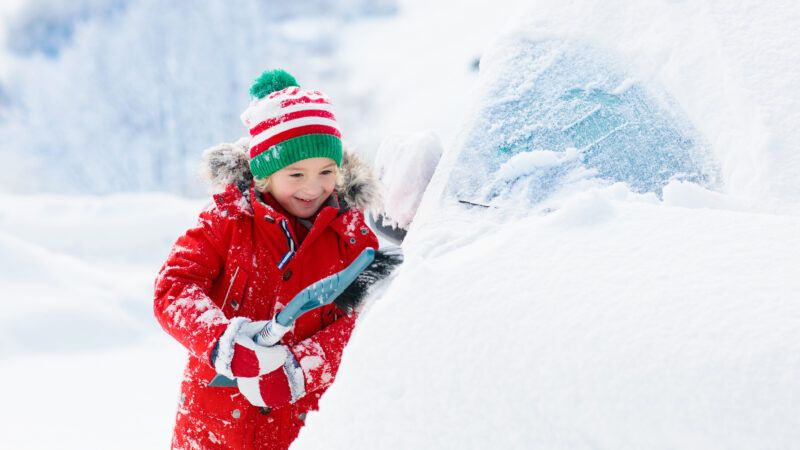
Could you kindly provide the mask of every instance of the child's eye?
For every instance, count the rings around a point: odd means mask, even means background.
[[[294,173],[289,175],[294,178],[299,178],[303,176],[303,174],[301,173]]]
[[[333,173],[333,171],[331,170],[325,170],[320,173],[323,175],[329,175]]]

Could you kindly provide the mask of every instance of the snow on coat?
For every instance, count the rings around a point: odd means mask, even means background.
[[[332,304],[310,312],[301,317],[283,339],[303,369],[307,394],[296,402],[271,409],[252,406],[235,388],[212,388],[207,385],[216,373],[209,358],[213,347],[232,317],[245,317],[255,320],[269,320],[303,288],[314,281],[343,269],[366,247],[378,248],[377,238],[365,223],[363,210],[378,202],[378,185],[370,167],[354,154],[345,152],[341,169],[344,181],[327,205],[322,207],[310,231],[288,263],[278,268],[289,249],[289,243],[280,225],[287,218],[261,200],[254,189],[247,162],[246,150],[241,141],[235,144],[223,144],[210,149],[203,155],[206,173],[211,183],[222,190],[200,215],[197,224],[176,241],[155,282],[154,312],[162,327],[189,350],[189,359],[184,374],[173,440],[173,448],[225,448],[248,449],[287,448],[299,432],[308,411],[317,409],[318,400],[335,378],[343,351],[355,324],[355,316],[349,316]]]

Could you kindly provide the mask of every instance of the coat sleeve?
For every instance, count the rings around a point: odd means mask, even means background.
[[[304,340],[291,347],[291,351],[302,369],[305,379],[306,394],[323,391],[332,384],[338,371],[344,349],[350,338],[356,323],[357,314],[348,315],[343,313],[336,321]],[[352,261],[367,247],[371,247],[377,250],[379,245],[377,237],[366,227],[361,211],[352,210],[347,213],[353,218],[342,222],[350,225],[342,228],[342,233],[346,239],[354,238],[356,243],[348,249],[348,263]],[[360,229],[366,229],[368,233],[361,233]]]
[[[210,298],[209,294],[213,281],[221,272],[224,262],[220,229],[222,225],[219,216],[213,214],[213,209],[202,212],[196,225],[177,240],[172,249],[155,282],[154,313],[162,328],[187,348],[192,355],[210,364],[210,354],[217,340],[227,327],[228,321],[222,311]]]
[[[351,316],[344,315],[328,326],[319,331],[310,337],[294,345],[290,349],[302,370],[304,375],[306,395],[317,392],[323,392],[334,380],[340,364],[344,348],[349,340],[355,325],[356,319],[355,314]]]

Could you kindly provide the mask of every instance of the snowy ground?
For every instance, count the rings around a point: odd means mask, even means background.
[[[800,7],[790,2],[659,1],[640,6],[621,1],[538,2],[521,14],[522,1],[435,3],[407,0],[396,20],[381,19],[358,25],[340,51],[357,84],[379,96],[385,118],[372,133],[382,136],[433,129],[449,151],[471,107],[472,64],[511,19],[547,36],[577,36],[609,48],[630,61],[632,71],[669,91],[708,141],[723,168],[724,193],[712,193],[691,185],[671,184],[662,201],[615,186],[571,195],[550,214],[479,213],[442,204],[440,176],[426,197],[405,246],[407,264],[364,317],[346,353],[339,377],[302,433],[294,448],[793,448],[800,439],[800,308],[795,300],[800,286],[800,191],[797,184],[800,102],[795,30],[800,22]],[[152,280],[173,239],[192,223],[203,202],[150,193],[104,197],[0,196],[0,383],[7,387],[0,411],[0,448],[165,448],[168,444],[185,352],[159,329],[151,314]]]
[[[157,327],[152,315],[152,285],[156,272],[176,236],[193,223],[203,202],[184,200],[158,194],[144,195],[121,195],[106,197],[12,196],[0,195],[0,296],[3,300],[3,312],[0,316],[0,384],[6,387],[0,414],[0,448],[18,449],[65,448],[165,448],[169,439],[178,393],[178,382],[185,360],[185,351]]]

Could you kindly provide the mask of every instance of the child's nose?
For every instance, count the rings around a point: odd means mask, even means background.
[[[324,189],[321,180],[312,179],[305,185],[306,192],[313,195],[317,195],[321,194]]]

